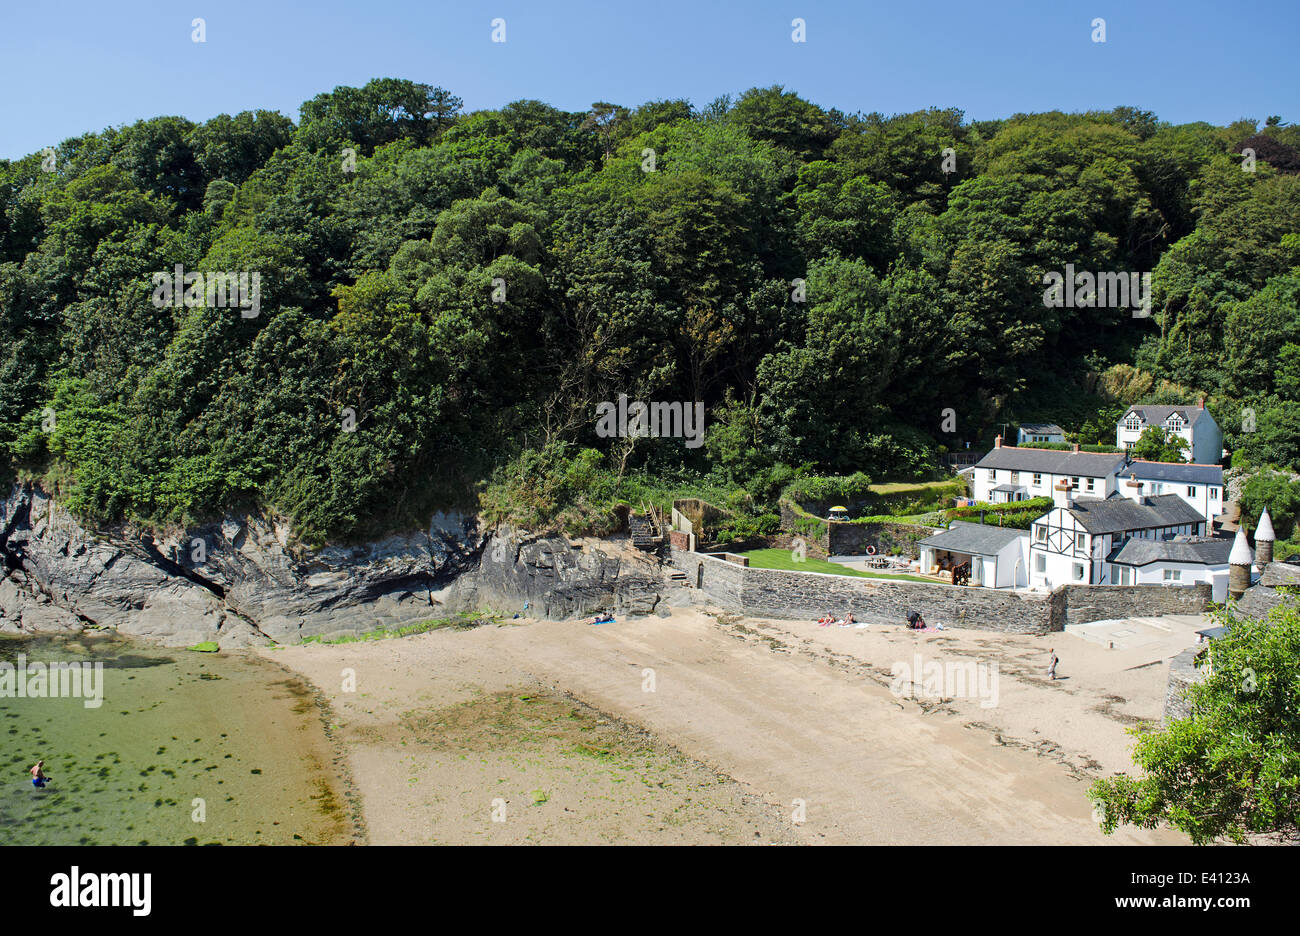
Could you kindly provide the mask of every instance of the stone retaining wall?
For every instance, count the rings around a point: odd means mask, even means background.
[[[1112,620],[1138,616],[1191,615],[1202,613],[1211,599],[1212,589],[1207,582],[1189,586],[1138,585],[1134,586],[1082,585],[1069,584],[1056,589],[1064,595],[1061,608],[1056,613],[1061,617],[1061,626],[1103,620]]]
[[[862,555],[869,545],[881,553],[888,553],[897,546],[908,557],[914,559],[920,557],[916,542],[933,534],[934,528],[899,522],[893,523],[887,521],[867,523],[827,520],[816,516],[820,524],[816,533],[798,532],[799,515],[788,502],[782,501],[780,507],[782,529],[794,533],[807,541],[810,555],[817,555],[818,550],[827,555]]]
[[[1194,663],[1196,655],[1206,648],[1192,647],[1180,653],[1171,660],[1163,715],[1164,723],[1188,717],[1190,713],[1190,704],[1188,696],[1188,687],[1204,677],[1203,672],[1196,669]]]
[[[704,555],[672,551],[672,561],[719,606],[747,616],[797,620],[813,620],[828,612],[840,616],[850,611],[858,621],[900,625],[911,611],[921,612],[928,624],[1011,633],[1039,634],[1063,630],[1064,624],[1145,615],[1200,613],[1210,598],[1210,587],[1168,588],[1161,586],[1062,586],[1049,595],[928,583],[872,579],[801,571],[746,568]]]

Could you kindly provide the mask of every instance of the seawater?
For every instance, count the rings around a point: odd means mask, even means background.
[[[103,703],[88,709],[81,698],[0,698],[0,845],[61,844],[342,844],[356,836],[345,779],[308,684],[253,655],[159,649],[113,636],[88,633],[76,639],[0,637],[0,658],[16,665],[21,653],[28,662],[102,662]],[[28,769],[40,758],[52,782],[44,789],[34,789]]]

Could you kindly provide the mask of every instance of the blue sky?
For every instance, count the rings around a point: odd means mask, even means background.
[[[485,0],[311,0],[292,4],[266,0],[79,0],[62,3],[7,0],[0,21],[0,158],[15,158],[80,133],[154,116],[176,113],[197,121],[255,107],[278,110],[295,119],[301,102],[325,90],[386,75],[444,86],[463,98],[467,109],[496,107],[521,98],[537,98],[573,111],[602,99],[630,106],[654,99],[685,96],[699,106],[724,93],[779,83],[828,108],[895,113],[935,106],[959,106],[971,120],[1004,117],[1017,112],[1138,106],[1173,122],[1204,120],[1218,124],[1279,113],[1287,123],[1300,121],[1300,84],[1293,67],[1300,15],[1298,0],[887,0],[789,0],[722,3],[705,0]],[[1096,16],[1106,19],[1107,42],[1093,43],[1091,23]],[[191,19],[206,19],[207,42],[191,42]],[[491,42],[491,20],[506,19],[506,43]],[[791,21],[806,20],[807,43],[791,42]]]

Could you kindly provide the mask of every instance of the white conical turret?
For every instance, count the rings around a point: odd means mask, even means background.
[[[1267,508],[1264,508],[1258,522],[1255,538],[1256,543],[1265,542],[1271,542],[1275,541],[1275,535],[1273,525]]]
[[[1249,546],[1244,526],[1238,529],[1229,558],[1229,564],[1249,567],[1253,558],[1252,552]]]
[[[1248,543],[1244,523],[1238,530],[1229,557],[1229,572],[1228,593],[1230,598],[1239,599],[1251,585],[1251,570],[1252,554]]]
[[[1256,559],[1261,568],[1273,561],[1273,553],[1275,537],[1273,526],[1267,508],[1265,508],[1260,517],[1255,536],[1256,552]]]

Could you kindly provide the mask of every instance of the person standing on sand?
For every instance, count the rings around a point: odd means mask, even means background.
[[[1050,658],[1049,659],[1048,676],[1052,681],[1056,680],[1056,670],[1059,659],[1055,653],[1054,649],[1049,649]]]
[[[44,761],[39,759],[36,764],[30,768],[33,786],[39,789],[44,788],[50,778],[44,773],[43,767]]]

